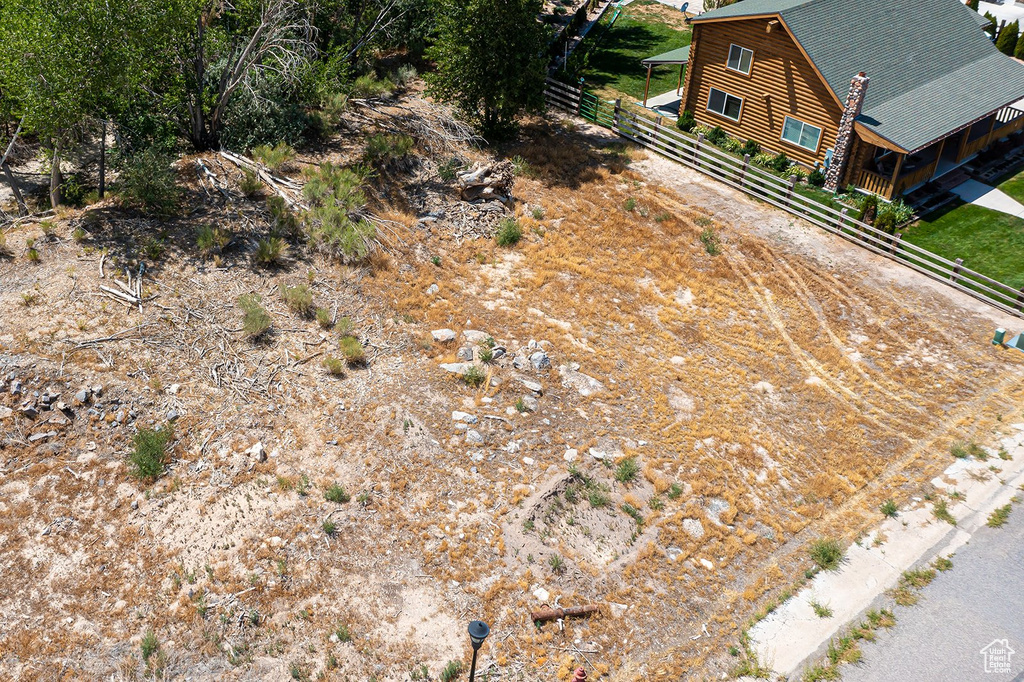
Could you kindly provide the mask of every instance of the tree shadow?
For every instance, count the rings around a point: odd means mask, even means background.
[[[629,26],[616,26],[601,36],[601,41],[593,47],[589,55],[589,65],[586,71],[586,80],[589,86],[607,87],[623,76],[645,78],[647,71],[636,55],[641,52],[649,56],[664,43],[664,37],[644,25],[637,24]]]

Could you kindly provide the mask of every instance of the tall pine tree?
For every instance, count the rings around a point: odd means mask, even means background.
[[[996,43],[996,48],[1001,52],[1009,56],[1013,56],[1019,37],[1019,22],[1015,21],[1005,25],[1003,29],[999,33]]]

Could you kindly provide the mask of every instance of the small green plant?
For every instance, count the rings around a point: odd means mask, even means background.
[[[248,338],[256,340],[264,336],[271,327],[272,322],[269,314],[261,304],[261,297],[256,294],[244,294],[239,297],[237,302],[243,313],[243,331]]]
[[[432,264],[438,267],[442,266],[441,265],[441,258],[435,255],[430,258]]]
[[[1001,447],[998,453],[998,457],[1002,460],[1007,461],[1012,459],[1005,447]]]
[[[313,295],[306,283],[295,286],[282,285],[280,290],[282,298],[288,307],[294,312],[303,317],[308,317],[314,312]]]
[[[223,251],[231,241],[232,237],[230,232],[221,228],[210,225],[201,225],[196,232],[196,245],[203,256],[208,258]]]
[[[510,218],[504,218],[501,221],[495,234],[495,238],[498,245],[504,247],[510,247],[515,245],[522,239],[522,229],[517,220]]]
[[[72,239],[77,243],[82,243],[88,237],[88,233],[80,226],[75,228],[72,234]],[[2,251],[2,244],[0,244],[0,251]]]
[[[167,458],[167,446],[173,438],[173,427],[170,423],[156,429],[140,428],[133,438],[133,449],[128,458],[132,469],[131,473],[140,480],[147,481],[155,480],[162,472]]]
[[[337,320],[334,327],[334,331],[343,338],[352,336],[354,328],[354,324],[349,316],[343,316]]]
[[[637,203],[635,198],[629,197],[623,204],[623,209],[627,212],[632,212],[636,209]]]
[[[318,307],[315,312],[315,318],[318,324],[321,328],[328,329],[332,326],[330,311],[325,308]]]
[[[744,144],[741,150],[741,153],[753,157],[757,155],[762,151],[759,143],[751,139],[747,139]]]
[[[322,523],[322,529],[326,536],[333,537],[336,533],[337,529],[337,525],[334,521],[327,520]]]
[[[721,247],[719,239],[713,227],[709,226],[701,230],[700,239],[707,253],[712,256],[715,256],[721,253]]]
[[[288,249],[286,242],[281,237],[275,236],[271,236],[265,239],[260,239],[257,243],[257,249],[255,255],[255,260],[259,265],[268,266],[276,265],[282,261],[286,254]]]
[[[691,110],[684,110],[680,114],[676,124],[679,129],[685,132],[691,132],[696,125],[696,120],[694,114]]]
[[[484,383],[486,376],[483,370],[478,365],[471,365],[462,375],[462,381],[469,386],[474,387],[479,387]]]
[[[535,528],[535,521],[531,518],[529,518],[524,521],[523,526],[525,532],[532,532]]]
[[[290,666],[290,675],[293,680],[297,680],[302,681],[308,679],[308,675],[301,666],[297,663],[292,663]]]
[[[252,153],[253,158],[259,161],[275,172],[280,171],[295,158],[296,154],[295,150],[291,146],[284,142],[280,142],[272,147],[268,145],[261,145],[253,148]]]
[[[493,350],[482,344],[478,351],[478,356],[481,361],[485,363],[490,363],[493,359],[494,354]]]
[[[838,569],[843,559],[843,549],[837,540],[823,538],[812,543],[809,551],[811,559],[820,569],[833,571]]]
[[[452,158],[438,166],[438,172],[439,176],[443,181],[448,182],[454,181],[457,176],[458,171],[463,168],[463,164],[456,158]]]
[[[251,199],[259,197],[262,193],[263,188],[263,184],[256,172],[244,167],[242,170],[243,175],[239,183],[239,188],[245,197]]]
[[[537,178],[538,174],[536,170],[525,158],[520,155],[515,155],[510,159],[513,165],[513,174],[517,177]]]
[[[664,501],[660,497],[654,496],[656,497],[652,497],[648,504],[651,509],[655,511],[658,511],[663,509],[665,505]]]
[[[296,486],[296,490],[297,494],[303,497],[308,495],[310,485],[310,481],[307,474],[303,473],[300,477],[299,481]]]
[[[336,635],[339,642],[343,643],[347,643],[352,641],[352,635],[349,628],[346,624],[343,623],[339,625],[334,634]]]
[[[322,365],[330,376],[339,377],[344,375],[345,371],[346,362],[342,359],[331,356],[327,356],[322,360]]]
[[[621,506],[622,511],[631,517],[635,521],[638,526],[642,526],[644,523],[644,518],[642,513],[635,507],[627,503]]]
[[[988,518],[986,525],[992,528],[997,528],[1003,526],[1007,521],[1012,509],[1012,504],[1007,504],[996,509]]]
[[[516,401],[514,405],[516,410],[521,414],[528,412],[529,408],[523,398],[519,397]]]
[[[143,636],[140,645],[143,661],[148,662],[151,657],[156,653],[159,648],[159,643],[154,631],[152,629],[148,629]]]
[[[675,500],[679,498],[684,491],[684,487],[677,483],[673,483],[665,495],[671,500]]]
[[[27,239],[26,242],[28,247],[26,252],[26,256],[29,261],[33,263],[40,263],[40,255],[39,250],[35,248],[33,239]]]
[[[808,174],[807,183],[814,187],[822,187],[825,182],[825,175],[819,168],[815,168]]]
[[[615,480],[624,484],[632,482],[636,478],[641,468],[634,457],[629,457],[622,460],[617,466],[614,475]]]
[[[816,600],[811,599],[810,604],[816,616],[820,618],[828,618],[833,616],[833,610],[828,605],[822,604]]]
[[[932,564],[937,571],[944,572],[949,570],[953,567],[953,563],[950,558],[946,557],[937,557]]]
[[[412,137],[402,134],[375,134],[368,139],[364,151],[363,161],[380,169],[388,168],[406,157],[415,143]]]
[[[564,560],[557,554],[552,554],[549,558],[548,562],[553,572],[557,574],[561,574],[564,570]]]
[[[430,677],[429,670],[426,664],[420,664],[419,666],[410,671],[410,679],[414,682],[420,682],[418,681],[429,682]]]
[[[957,525],[955,519],[950,512],[945,498],[941,498],[935,502],[933,509],[933,514],[936,519],[946,522],[953,526]]]
[[[353,84],[350,97],[363,99],[384,97],[390,95],[393,91],[395,86],[389,79],[379,80],[374,72],[358,77]]]
[[[536,220],[541,220],[544,218],[545,214],[544,208],[540,206],[532,207],[531,213],[532,217]]]
[[[38,303],[40,299],[38,292],[34,291],[26,291],[21,294],[21,305],[25,307],[30,307]]]
[[[973,441],[957,441],[952,444],[950,449],[951,453],[955,458],[963,459],[974,457],[982,461],[986,461],[988,456],[983,448]]]
[[[339,340],[339,349],[345,358],[348,364],[354,366],[364,363],[366,359],[365,349],[358,339],[352,336],[345,336]]]
[[[601,508],[610,504],[610,497],[597,487],[587,490],[587,499],[591,506],[595,508]]]
[[[324,496],[327,501],[338,503],[346,503],[350,501],[350,496],[341,485],[335,483],[325,490]]]
[[[892,498],[888,499],[881,505],[880,510],[883,515],[890,518],[895,518],[898,514],[898,507]]]

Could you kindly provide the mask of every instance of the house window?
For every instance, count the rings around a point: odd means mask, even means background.
[[[822,129],[800,121],[786,115],[782,133],[782,139],[786,141],[812,151],[817,152],[820,139],[822,133]]]
[[[730,50],[727,65],[728,68],[748,75],[750,72],[753,53],[751,50],[732,44]]]
[[[710,92],[707,106],[707,110],[733,120],[739,121],[742,105],[742,99],[715,88],[710,88]]]

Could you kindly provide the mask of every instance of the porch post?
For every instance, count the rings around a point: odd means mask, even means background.
[[[899,154],[894,170],[891,182],[891,186],[892,190],[886,199],[893,199],[897,192],[897,179],[902,168],[903,163],[907,155],[905,154]]]
[[[648,96],[651,74],[653,64],[649,64],[647,70],[647,74],[645,86],[645,91],[644,96],[643,105],[646,109]]]
[[[965,131],[961,139],[957,150],[955,162],[959,162],[963,157],[964,150],[967,145],[973,125],[970,125]]]
[[[680,65],[678,82],[677,83],[677,87],[676,94],[678,95],[681,88],[682,79],[685,63],[681,63]]]
[[[987,134],[987,138],[984,146],[988,146],[992,141],[991,137],[994,131],[996,122],[998,121],[998,112],[993,115],[991,124]]]
[[[950,138],[945,138],[940,142],[940,146],[934,162],[933,162],[931,170],[928,176],[929,180],[933,178],[939,165],[946,141]]]

